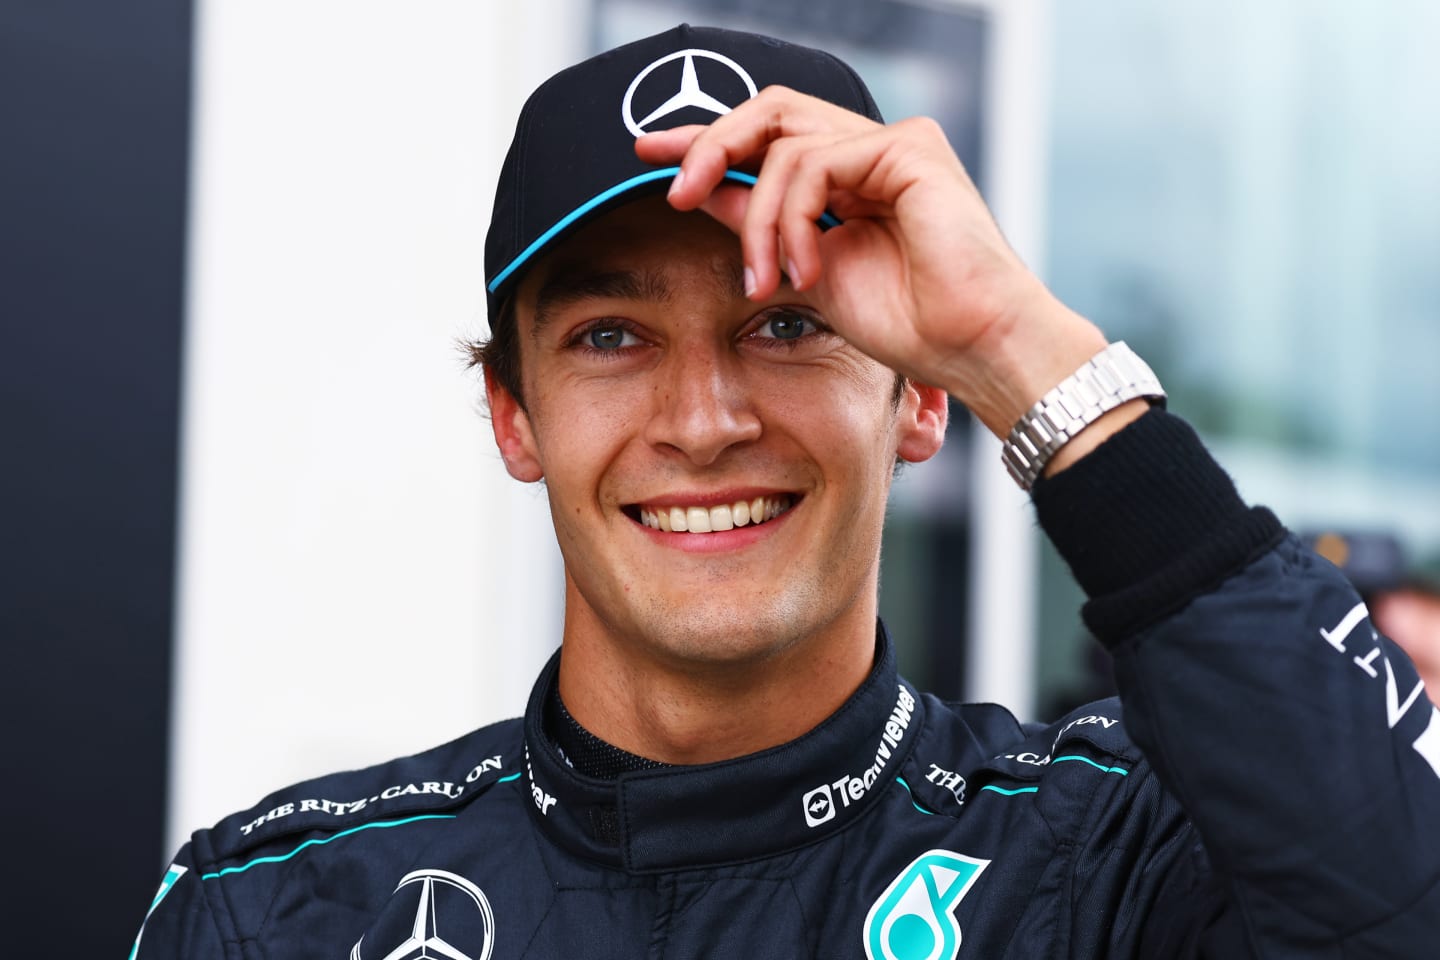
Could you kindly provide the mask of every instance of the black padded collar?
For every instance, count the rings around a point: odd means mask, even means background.
[[[853,822],[875,803],[898,771],[923,723],[923,706],[913,687],[897,675],[894,651],[882,627],[877,627],[877,658],[869,677],[845,704],[811,732],[791,742],[754,754],[713,764],[624,772],[612,781],[588,777],[569,766],[544,731],[545,709],[555,687],[560,653],[553,656],[534,686],[525,716],[526,780],[535,818],[554,841],[577,855],[640,873],[741,862],[790,850],[811,843]]]

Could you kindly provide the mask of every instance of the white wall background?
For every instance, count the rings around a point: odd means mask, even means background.
[[[1036,598],[1039,535],[1028,499],[1000,465],[1000,441],[979,424],[974,424],[973,493],[969,638],[965,699],[1004,704],[1021,718],[1033,717],[1035,708]],[[988,0],[978,5],[989,15],[993,30],[984,131],[987,201],[1015,251],[1041,278],[1045,276],[1043,253],[1046,244],[1045,189],[1047,175],[1051,42],[1048,0]]]
[[[506,477],[478,403],[479,383],[464,370],[456,342],[484,332],[483,245],[494,182],[522,100],[539,81],[584,52],[586,4],[562,0],[492,3],[456,0],[398,4],[365,0],[211,0],[198,4],[196,76],[175,703],[167,854],[191,832],[295,780],[418,750],[521,711],[531,680],[560,637],[560,568],[542,492]]]

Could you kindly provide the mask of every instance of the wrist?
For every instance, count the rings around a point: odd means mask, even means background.
[[[1049,478],[1075,464],[1125,427],[1137,420],[1150,409],[1150,401],[1140,398],[1127,401],[1102,415],[1059,448],[1046,464],[1040,475]]]
[[[1166,393],[1151,369],[1122,340],[1105,347],[1050,390],[1019,419],[1003,443],[1002,459],[1015,482],[1028,491],[1040,476],[1056,473],[1075,462],[1141,415],[1147,401],[1163,401]]]
[[[1004,441],[1014,426],[1043,396],[1107,346],[1105,335],[1090,321],[1066,307],[1041,286],[1033,301],[995,322],[964,351],[945,386],[949,393],[964,404],[994,434]]]

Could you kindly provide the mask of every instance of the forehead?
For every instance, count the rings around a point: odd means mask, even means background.
[[[543,323],[547,314],[570,303],[589,298],[640,299],[667,302],[697,289],[711,296],[743,299],[743,265],[738,237],[703,212],[676,212],[660,195],[636,201],[606,213],[578,230],[537,263],[522,281],[516,296],[522,312]]]

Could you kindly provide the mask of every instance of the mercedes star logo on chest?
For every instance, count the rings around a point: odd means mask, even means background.
[[[495,919],[490,903],[479,887],[467,878],[446,870],[422,868],[405,875],[395,889],[395,904],[405,919],[404,930],[388,930],[391,938],[367,945],[364,937],[351,948],[349,960],[490,960],[494,945]]]

